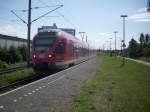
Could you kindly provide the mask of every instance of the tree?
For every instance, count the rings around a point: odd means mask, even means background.
[[[145,40],[144,34],[142,33],[141,32],[139,40],[140,42],[141,47],[143,47]]]
[[[145,44],[146,46],[150,45],[150,37],[147,33],[145,36]]]
[[[3,47],[0,47],[0,60],[1,60],[5,62],[10,63],[10,56],[8,52],[8,49],[5,47],[1,48]]]
[[[23,61],[24,61],[28,60],[26,58],[27,47],[24,45],[21,46],[20,47],[19,45],[18,50],[22,57]]]
[[[17,49],[15,48],[17,47],[11,46],[9,49],[10,61],[11,63],[15,63],[20,61],[21,60],[21,56]]]
[[[128,52],[129,53],[129,57],[134,58],[138,58],[140,55],[140,49],[138,48],[140,48],[138,43],[132,38],[129,43]]]

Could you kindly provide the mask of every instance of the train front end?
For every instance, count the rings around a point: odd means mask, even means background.
[[[33,66],[35,69],[39,69],[46,68],[50,66],[53,67],[55,63],[55,53],[54,55],[55,44],[58,37],[58,31],[57,31],[53,30],[55,31],[39,32],[38,32],[37,36],[36,34],[33,40],[32,49],[32,60]]]

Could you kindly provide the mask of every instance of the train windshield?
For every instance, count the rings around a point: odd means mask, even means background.
[[[39,33],[39,34],[35,36],[34,43],[35,47],[37,51],[46,51],[52,46],[54,41],[56,38],[56,34],[53,33],[53,34],[50,32],[44,32],[46,33],[43,32],[41,33]]]

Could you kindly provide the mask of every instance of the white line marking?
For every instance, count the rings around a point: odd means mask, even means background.
[[[71,75],[69,74],[77,70],[79,68],[75,68],[77,69],[74,69],[70,72],[64,75],[63,75],[60,77],[48,83],[49,84],[51,84],[63,78],[68,75]]]
[[[42,86],[44,88],[47,86]]]
[[[34,89],[32,92],[35,93]]]
[[[0,95],[0,97],[8,94],[16,91],[26,87],[30,85],[35,84],[48,78],[53,77],[60,74],[61,73],[62,73],[71,69],[77,68],[77,67],[82,65],[90,61],[89,59],[88,61],[86,61],[82,63],[69,68],[62,71],[58,72],[54,74],[44,78],[33,82],[23,86],[15,89],[7,92]]]
[[[14,98],[13,102],[17,102],[16,98],[15,100]]]
[[[62,76],[48,83],[51,84],[57,81],[58,80],[59,80],[66,76],[67,75],[62,75]]]
[[[29,96],[25,94],[24,96],[26,97]]]
[[[42,89],[42,87],[39,87],[39,89]]]
[[[29,92],[28,94],[30,95],[33,94]]]
[[[0,106],[0,109],[3,109],[4,107],[5,106]]]
[[[37,92],[39,89],[36,89]]]

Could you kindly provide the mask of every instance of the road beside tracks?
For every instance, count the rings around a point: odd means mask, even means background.
[[[0,112],[52,112],[50,111],[56,112],[54,111],[62,112],[66,106],[67,105],[70,103],[72,96],[77,88],[79,88],[86,79],[94,74],[96,70],[96,67],[99,62],[97,58],[95,57],[90,60],[65,70],[52,75],[40,80],[24,86],[14,90],[1,95],[0,96]]]

